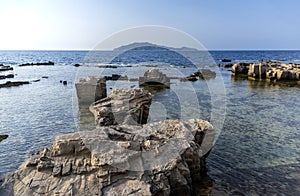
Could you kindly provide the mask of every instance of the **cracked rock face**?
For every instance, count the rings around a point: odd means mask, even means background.
[[[147,123],[148,113],[149,115],[149,109],[151,104],[152,96],[148,91],[141,89],[116,89],[111,92],[109,96],[96,102],[90,106],[90,111],[94,114],[97,125],[102,126],[107,126],[121,124],[129,124],[134,125],[139,124],[143,124]]]
[[[168,120],[140,126],[124,125],[105,127],[100,127],[92,131],[79,132],[58,136],[51,147],[42,150],[33,155],[23,163],[15,173],[7,177],[2,184],[0,190],[1,195],[91,195],[191,195],[194,190],[193,184],[205,176],[205,158],[213,144],[215,133],[212,126],[206,121],[195,119],[182,122],[178,120]]]

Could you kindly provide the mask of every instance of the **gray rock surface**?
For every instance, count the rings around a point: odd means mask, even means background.
[[[96,120],[96,124],[100,126],[106,126],[120,124],[143,124],[147,123],[148,113],[149,115],[149,109],[151,104],[152,96],[148,91],[141,89],[116,89],[111,92],[109,96],[94,103],[90,106],[90,110],[94,115]]]
[[[144,73],[144,76],[139,78],[139,84],[140,86],[147,85],[162,85],[168,88],[170,88],[170,78],[167,77],[166,74],[164,74],[157,69],[150,69]]]
[[[203,80],[207,80],[212,79],[216,77],[216,73],[212,71],[209,69],[202,69],[198,70],[199,71],[193,73],[185,78],[182,78],[179,80],[184,81],[197,81],[198,79],[198,78]]]
[[[105,78],[101,77],[89,76],[89,77],[85,79],[81,78],[75,84],[78,100],[79,104],[84,104],[89,105],[101,99],[106,97],[107,95],[106,90],[107,92],[106,86],[106,82]]]
[[[79,132],[58,136],[51,147],[42,150],[33,155],[23,163],[15,173],[6,177],[2,182],[0,190],[0,195],[191,195],[198,187],[193,184],[205,176],[205,159],[213,143],[215,134],[212,126],[207,121],[192,119],[187,121],[169,120],[141,126],[121,125],[123,126],[100,127],[92,131]]]

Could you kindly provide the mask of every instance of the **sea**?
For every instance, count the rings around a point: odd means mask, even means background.
[[[242,62],[255,62],[261,60],[271,60],[289,63],[300,63],[300,51],[205,51],[205,54],[193,51],[186,51],[180,55],[163,51],[140,50],[116,55],[114,51],[0,51],[0,64],[12,66],[15,70],[0,72],[0,75],[14,74],[14,78],[0,80],[0,84],[10,81],[30,81],[30,84],[7,88],[0,88],[0,134],[9,134],[8,138],[0,142],[0,176],[15,171],[21,163],[33,153],[39,150],[50,146],[57,135],[80,131],[85,128],[83,124],[88,122],[93,127],[93,120],[83,120],[90,117],[86,111],[80,113],[76,96],[75,83],[78,79],[93,75],[100,76],[116,74],[125,75],[136,80],[126,81],[108,81],[107,86],[108,93],[113,89],[119,87],[139,88],[136,79],[144,74],[148,69],[157,68],[169,76],[185,77],[201,68],[209,69],[217,73],[217,77],[207,80],[200,80],[193,82],[183,82],[175,79],[171,79],[171,88],[154,92],[149,118],[149,122],[167,119],[179,119],[200,118],[210,121],[216,129],[216,140],[206,161],[207,167],[207,181],[199,184],[199,189],[208,195],[300,195],[300,86],[270,84],[263,81],[257,81],[235,78],[231,75],[230,69],[224,67],[225,63],[221,59],[232,59],[231,63]],[[20,64],[44,62],[53,61],[55,66],[19,66]],[[63,81],[67,81],[67,85],[63,85]],[[81,64],[76,68],[74,64]]]

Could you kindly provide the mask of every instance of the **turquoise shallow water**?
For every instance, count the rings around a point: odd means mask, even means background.
[[[217,80],[203,81],[197,81],[183,88],[179,81],[173,80],[169,90],[160,91],[153,99],[154,107],[159,108],[164,108],[168,111],[167,115],[159,116],[153,111],[152,121],[167,118],[180,118],[180,114],[184,113],[184,118],[195,117],[211,120],[211,111],[223,112],[222,105],[213,105],[212,100],[222,103],[226,100],[226,108],[225,119],[221,133],[207,160],[208,174],[213,182],[212,195],[300,195],[300,104],[299,87],[270,86],[262,82],[255,81],[239,80],[232,78],[230,72],[224,69],[220,70],[226,95],[219,100],[211,91],[210,87],[218,85]],[[97,74],[127,73],[130,77],[136,77],[143,74],[149,67],[136,67],[111,69],[89,68],[77,68],[71,65],[80,62],[84,59],[85,52],[1,52],[1,63],[14,65],[15,80],[28,80],[41,79],[40,82],[13,88],[0,88],[0,134],[9,134],[9,138],[0,143],[0,174],[13,171],[32,153],[51,144],[56,135],[76,131],[73,100],[74,90],[74,81],[76,77]],[[214,52],[212,54],[216,61],[223,58],[242,59],[251,61],[264,55],[269,57],[280,58],[287,56],[287,60],[295,60],[300,59],[300,54],[296,52],[287,53],[227,52]],[[17,64],[49,60],[58,62],[55,66],[27,67],[18,67]],[[187,75],[195,70],[192,68],[179,68],[180,73]],[[168,74],[174,74],[171,68],[161,67],[162,71]],[[194,107],[194,99],[189,93],[197,94],[198,107]],[[133,82],[128,84],[116,83],[109,83],[110,86],[119,85],[137,85]],[[59,80],[66,80],[69,84],[65,86],[61,84]],[[179,100],[177,92],[184,92]],[[178,103],[183,104],[183,108],[177,107]],[[209,67],[213,69],[219,69],[218,67]],[[48,79],[41,78],[48,75]]]

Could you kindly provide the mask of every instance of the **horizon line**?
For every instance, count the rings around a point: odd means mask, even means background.
[[[88,49],[0,49],[0,51],[94,51],[114,51],[112,50],[106,50]],[[223,52],[230,51],[300,51],[300,49],[207,49],[203,50],[199,50],[202,51],[225,51]],[[193,49],[192,47],[191,49]]]

